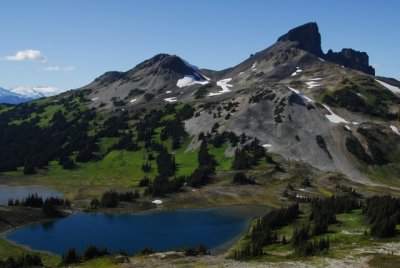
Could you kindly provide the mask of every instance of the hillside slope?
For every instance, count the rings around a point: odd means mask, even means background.
[[[256,138],[267,151],[281,156],[287,160],[305,163],[322,172],[335,172],[343,174],[350,180],[366,184],[375,184],[374,180],[396,183],[400,169],[398,162],[400,155],[399,109],[400,105],[398,82],[391,79],[374,76],[365,53],[345,50],[335,54],[322,52],[321,39],[316,23],[309,23],[294,29],[279,38],[275,44],[231,68],[219,71],[200,69],[175,55],[159,54],[126,72],[107,72],[82,88],[40,101],[33,102],[0,112],[0,124],[5,127],[0,131],[1,152],[4,157],[1,171],[14,170],[21,166],[43,169],[53,160],[82,162],[81,155],[85,161],[101,160],[114,150],[121,149],[114,146],[122,137],[148,149],[149,143],[161,141],[162,145],[167,145],[159,135],[164,131],[171,131],[170,141],[183,147],[183,153],[192,153],[199,149],[201,135],[213,138],[233,133],[238,138],[244,133],[248,140]],[[236,150],[248,143],[238,144],[233,143],[219,152],[220,157],[233,158]],[[25,136],[13,135],[29,129],[33,133],[28,144]],[[31,152],[42,145],[46,153],[38,157]],[[46,143],[43,139],[52,135],[54,143]],[[184,135],[173,133],[176,127]],[[76,127],[83,129],[80,133],[75,132]],[[159,154],[159,149],[153,149],[154,154]],[[181,120],[185,130],[180,129]],[[106,146],[111,138],[114,142]]]

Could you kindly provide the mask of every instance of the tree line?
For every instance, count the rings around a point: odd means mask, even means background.
[[[70,264],[77,263],[82,261],[94,259],[95,258],[104,256],[109,254],[108,250],[105,248],[99,248],[95,246],[91,245],[89,245],[85,250],[82,256],[77,252],[75,248],[71,248],[66,251],[67,252],[62,255],[62,262],[65,264]]]
[[[365,200],[365,204],[363,207],[363,213],[366,217],[370,226],[370,235],[381,238],[387,237],[391,237],[396,235],[396,225],[400,223],[400,199],[396,198],[387,195],[385,196],[374,196],[369,198]]]
[[[245,234],[244,239],[248,241],[248,243],[245,243],[241,248],[233,250],[232,257],[237,260],[241,260],[252,257],[260,256],[264,254],[263,247],[269,244],[276,243],[277,241],[277,234],[275,229],[279,227],[284,226],[292,222],[298,217],[299,212],[299,205],[296,203],[286,208],[276,209],[272,210],[264,216],[256,219],[251,225],[247,233]]]
[[[41,208],[44,214],[48,217],[57,217],[62,216],[58,208],[63,207],[70,207],[71,203],[68,199],[64,199],[59,197],[50,197],[44,198],[36,194],[31,194],[25,198],[20,200],[19,198],[14,199],[9,199],[7,205],[10,206],[20,206],[37,208]]]
[[[125,192],[121,193],[122,192],[117,192],[113,189],[114,190],[109,190],[103,193],[100,199],[96,197],[92,198],[90,202],[90,208],[95,209],[100,208],[98,207],[109,208],[113,208],[117,206],[119,202],[133,202],[140,197],[140,193],[139,190]]]
[[[16,258],[12,257],[8,257],[7,259],[0,258],[0,268],[12,268],[31,267],[42,267],[43,265],[42,261],[40,256],[35,254],[34,255],[30,254],[25,254]]]

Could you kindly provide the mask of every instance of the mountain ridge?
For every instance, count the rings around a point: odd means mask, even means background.
[[[369,65],[369,58],[367,53],[354,50],[355,49],[345,48],[338,52],[333,52],[330,48],[327,53],[323,53],[321,46],[321,36],[319,32],[318,26],[316,22],[311,22],[297,27],[291,30],[287,33],[278,38],[277,42],[283,42],[288,41],[297,42],[298,47],[326,60],[357,70],[358,70],[371,75],[375,75],[375,69]]]
[[[204,132],[210,132],[213,124],[219,125],[218,131],[232,131],[238,135],[243,132],[259,139],[261,143],[269,145],[269,150],[296,160],[302,161],[326,172],[342,172],[357,182],[372,183],[367,177],[356,168],[358,160],[346,148],[346,139],[355,135],[359,138],[361,143],[365,143],[364,137],[357,136],[358,126],[370,120],[363,117],[372,115],[391,119],[396,117],[398,97],[381,83],[377,83],[370,69],[363,73],[361,69],[369,67],[367,53],[347,49],[335,54],[329,50],[325,55],[321,48],[321,36],[316,23],[308,23],[293,29],[281,36],[275,44],[255,54],[236,66],[218,71],[197,68],[175,55],[159,54],[137,65],[132,69],[122,73],[113,73],[113,77],[108,84],[99,86],[95,82],[81,89],[88,89],[89,106],[104,111],[116,109],[132,112],[142,109],[148,109],[170,103],[192,103],[196,104],[219,103],[227,104],[229,100],[241,103],[234,114],[217,112],[223,117],[213,117],[213,112],[203,113],[186,121],[185,128],[190,135],[195,137]],[[351,87],[353,101],[359,106],[343,104],[342,96]],[[267,104],[264,100],[251,103],[253,99],[264,95],[275,102]],[[320,142],[323,138],[326,147],[322,148],[316,141],[317,135]],[[342,54],[346,54],[347,63],[340,62]],[[346,79],[358,82],[347,85]],[[343,137],[340,141],[335,141],[335,136]],[[385,131],[391,132],[388,124]],[[197,146],[194,140],[191,149]],[[357,60],[361,54],[363,61]],[[292,133],[297,133],[295,140]],[[223,116],[230,117],[227,121]],[[364,150],[369,150],[367,145]]]
[[[198,68],[175,55],[158,54],[125,72],[107,72],[82,88],[52,98],[62,103],[73,100],[78,96],[82,105],[105,120],[115,117],[131,114],[133,118],[144,111],[163,109],[175,104],[190,105],[197,115],[184,119],[184,130],[191,138],[186,150],[197,150],[200,146],[198,137],[202,135],[216,135],[216,133],[233,133],[237,136],[244,135],[255,138],[270,152],[280,155],[292,161],[298,161],[324,172],[338,172],[359,183],[372,184],[370,173],[360,169],[360,164],[370,166],[374,164],[385,165],[394,162],[395,158],[380,159],[379,146],[371,138],[372,132],[377,136],[384,150],[388,150],[389,146],[388,142],[398,139],[397,131],[399,127],[400,101],[392,80],[380,81],[378,77],[329,61],[319,57],[320,36],[317,24],[311,23],[293,29],[268,48],[256,53],[237,65],[220,71]],[[299,39],[298,35],[305,32],[307,37],[314,38],[311,45],[298,46],[310,38]],[[43,125],[48,124],[48,115],[36,118]],[[231,147],[223,153],[229,158],[235,154]],[[97,122],[93,127],[98,131]],[[68,103],[62,105],[74,106]]]

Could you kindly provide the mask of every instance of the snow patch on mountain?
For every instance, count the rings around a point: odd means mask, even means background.
[[[305,94],[293,88],[289,87],[288,88],[299,96],[304,100],[308,101],[309,102],[315,102],[314,100],[304,95]]]
[[[196,78],[194,76],[190,75],[185,75],[183,78],[178,80],[176,86],[177,84],[177,87],[181,88],[193,85],[195,84],[199,84],[204,85],[210,83],[206,80],[196,80]]]
[[[394,93],[400,93],[400,88],[391,85],[382,81],[376,79],[374,80],[383,86],[386,87],[386,88]]]
[[[390,125],[391,130],[396,134],[400,136],[400,132],[396,126],[392,125]]]
[[[291,74],[291,76],[295,76],[299,73],[303,71],[298,67],[296,67],[296,71]]]
[[[232,91],[229,88],[234,86],[228,83],[233,79],[231,78],[225,78],[227,79],[223,79],[217,82],[217,86],[221,87],[222,89],[222,90],[215,93],[209,93],[208,96],[214,96],[223,94]]]
[[[170,103],[175,102],[177,101],[177,97],[173,97],[169,98],[165,98],[164,101],[166,101]]]
[[[321,78],[312,78],[314,79],[309,79],[309,81],[305,83],[307,84],[309,89],[320,86],[320,84],[316,81],[319,81],[323,79]]]
[[[198,66],[195,66],[182,59],[181,59],[184,63],[187,66],[193,70],[193,74],[184,75],[184,77],[178,80],[176,86],[177,84],[177,87],[181,88],[189,86],[196,84],[200,84],[203,85],[208,84],[210,79],[202,75],[197,67]]]
[[[334,113],[333,112],[327,105],[323,104],[322,104],[329,113],[330,111],[330,115],[325,115],[329,121],[336,124],[341,123],[345,123],[345,124],[349,123],[349,122]]]

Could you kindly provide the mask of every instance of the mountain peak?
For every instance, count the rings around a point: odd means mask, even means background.
[[[297,27],[291,30],[287,33],[278,38],[277,42],[281,41],[284,42],[286,41],[297,42],[299,48],[309,52],[319,57],[324,56],[321,47],[321,36],[319,32],[317,23],[311,22]]]
[[[166,70],[175,72],[181,75],[186,75],[191,74],[194,72],[192,71],[197,71],[197,67],[190,64],[176,55],[172,55],[161,53],[163,54],[158,54],[151,58],[138,65],[137,68],[148,68],[152,67],[158,69]]]
[[[112,83],[113,82],[117,80],[122,76],[123,72],[113,71],[109,71],[107,72],[106,72],[102,75],[95,79],[94,82],[96,82],[103,85]]]
[[[330,49],[327,54],[324,54],[321,48],[321,36],[319,32],[318,26],[316,22],[310,22],[303,25],[297,27],[291,30],[287,33],[278,38],[277,42],[295,42],[297,47],[325,60],[339,64],[352,69],[358,70],[371,75],[375,75],[375,71],[373,67],[369,65],[369,58],[367,53],[358,51],[351,49],[344,49],[339,52],[334,52]]]

